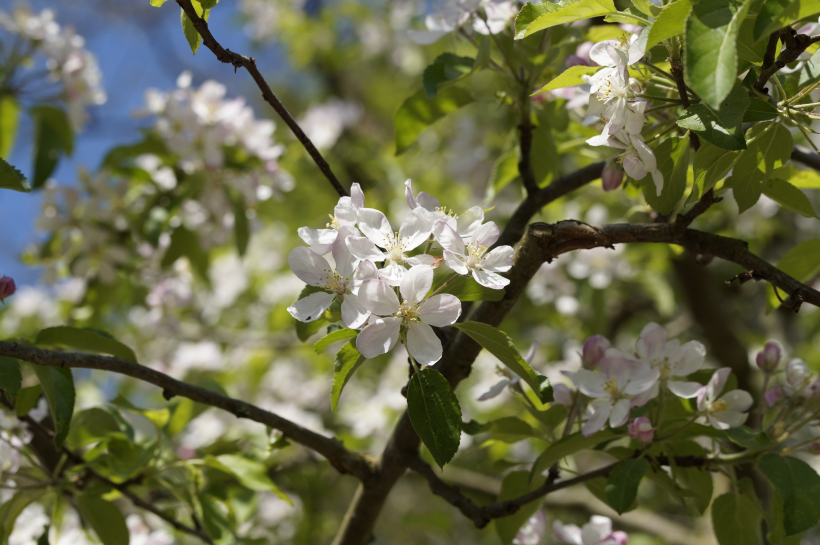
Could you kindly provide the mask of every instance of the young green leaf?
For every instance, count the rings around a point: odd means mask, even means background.
[[[462,422],[460,405],[456,396],[446,379],[435,369],[425,366],[411,377],[407,391],[408,414],[414,429],[430,452],[437,464],[442,467],[452,459],[459,448]]]
[[[598,432],[588,437],[584,437],[581,432],[577,432],[559,440],[549,446],[537,459],[531,471],[532,476],[539,475],[564,458],[579,451],[593,448],[601,444],[610,441],[620,435],[611,430],[606,429]]]
[[[802,88],[812,84],[820,80],[820,50],[818,50],[806,61],[802,69],[800,70],[798,82],[798,88]]]
[[[1,158],[0,159],[0,188],[13,190],[26,193],[31,192],[32,188],[26,177],[21,172]]]
[[[789,130],[779,123],[774,126],[769,125],[756,125],[747,133],[748,149],[741,152],[733,169],[733,174],[729,182],[733,190],[733,194],[741,213],[757,203],[762,191],[762,183],[768,179],[775,170],[783,166],[790,157],[793,149],[793,139]]]
[[[609,476],[605,490],[607,498],[609,504],[618,514],[622,514],[630,509],[635,500],[640,482],[645,475],[649,467],[647,460],[643,458],[628,458],[618,463],[612,471]]]
[[[791,184],[787,181],[776,178],[771,178],[763,183],[762,193],[778,203],[784,208],[808,218],[816,218],[817,215],[809,199],[802,191]]]
[[[443,288],[439,293],[446,293],[454,295],[461,301],[499,301],[504,297],[505,289],[493,289],[482,286],[471,277],[459,277]],[[448,277],[443,277],[434,284],[432,291],[434,291],[445,282],[447,281]]]
[[[820,239],[811,239],[800,244],[789,250],[786,254],[777,264],[777,268],[783,272],[791,276],[800,282],[806,282],[811,279],[820,274]],[[767,294],[768,302],[767,306],[770,310],[778,307],[780,303],[775,294],[771,285],[767,285]]]
[[[342,347],[336,355],[334,367],[334,372],[333,383],[331,391],[331,401],[332,411],[336,410],[343,389],[353,374],[366,359],[360,354],[355,345],[355,338]],[[338,333],[338,330],[328,336]],[[317,345],[325,339],[323,339],[316,343]],[[339,330],[342,331],[350,331],[348,330]]]
[[[452,87],[437,93],[435,99],[428,99],[424,89],[420,90],[404,101],[397,111],[394,118],[396,149],[396,155],[400,155],[406,152],[424,130],[438,120],[450,113],[474,101],[473,97],[465,90],[458,87]]]
[[[244,199],[240,192],[236,191],[228,191],[226,187],[226,192],[231,205],[234,217],[234,235],[237,251],[240,256],[244,256],[250,239],[250,226],[246,211],[246,204]]]
[[[266,466],[258,462],[239,455],[231,454],[216,455],[213,459],[206,459],[207,463],[219,469],[235,476],[241,485],[251,490],[259,492],[265,491],[274,493],[291,505],[293,505],[292,500],[274,484],[268,475]],[[217,461],[217,465],[212,463]]]
[[[736,493],[728,493],[719,497],[713,502],[711,514],[714,533],[719,545],[762,545],[762,538],[760,528],[761,515],[753,500],[743,495]]]
[[[648,0],[632,0],[633,5],[644,14],[654,18],[659,16],[662,11],[662,8],[654,4]]]
[[[761,3],[760,10],[755,21],[753,36],[755,40],[762,40],[775,31],[790,24],[796,20],[801,18],[799,14],[801,10],[801,0],[767,0]],[[805,4],[811,4],[814,3],[810,1]]]
[[[454,325],[469,336],[481,346],[486,349],[529,385],[532,390],[539,395],[541,391],[541,386],[537,374],[523,358],[515,347],[511,339],[503,332],[492,326],[482,323],[469,321]]]
[[[67,437],[67,443],[70,449],[77,449],[105,439],[109,437],[114,437],[126,439],[126,436],[120,428],[120,424],[114,416],[109,412],[101,408],[95,407],[77,413],[72,420],[70,431]]]
[[[592,67],[579,65],[570,67],[545,85],[530,96],[535,96],[542,93],[556,89],[585,84],[582,76],[589,75],[593,75],[603,67],[598,66]]]
[[[554,26],[594,17],[617,13],[613,0],[587,0],[569,1],[565,0],[557,4],[553,4],[545,2],[540,4],[532,4],[528,2],[519,13],[515,21],[515,39],[519,40],[538,32]]]
[[[19,362],[13,358],[5,356],[0,356],[0,390],[3,390],[7,399],[13,404],[17,395],[21,388],[22,384],[22,377]]]
[[[690,15],[686,22],[685,37],[684,71],[692,88],[703,100],[707,105],[717,109],[735,85],[737,76],[737,38],[739,29],[749,9],[749,0],[739,4],[732,0],[712,0],[694,4]]]
[[[529,424],[518,418],[510,416],[499,419],[486,424],[482,427],[482,431],[489,431],[491,434],[489,439],[495,440],[511,444],[529,438],[536,437],[533,429]]]
[[[19,117],[19,105],[13,94],[5,94],[0,97],[0,158],[6,158],[10,157],[16,135]]]
[[[36,189],[42,186],[53,172],[57,165],[61,155],[70,156],[73,152],[73,130],[66,114],[61,110],[48,106],[39,106],[30,109],[29,113],[35,125],[35,143],[32,187]]]
[[[754,123],[776,119],[779,115],[777,108],[770,103],[758,98],[751,98],[750,103],[743,116],[742,123]]]
[[[35,343],[39,345],[57,345],[66,346],[78,350],[96,352],[108,354],[137,364],[136,355],[132,349],[116,340],[107,334],[96,330],[63,326],[42,329],[38,334]]]
[[[320,354],[330,346],[335,343],[350,339],[354,339],[358,335],[359,331],[354,329],[339,329],[332,332],[322,338],[314,344],[314,350],[316,354]]]
[[[664,183],[662,193],[658,197],[656,187],[651,177],[648,173],[641,182],[644,196],[651,207],[661,213],[666,214],[672,211],[681,199],[686,187],[689,151],[690,147],[688,137],[666,139],[654,148],[658,168],[664,176]]]
[[[771,445],[770,439],[761,431],[756,431],[746,426],[739,426],[725,431],[727,437],[733,442],[748,449],[757,450],[761,450]]]
[[[194,55],[197,52],[202,40],[193,23],[184,10],[181,10],[181,15],[180,17],[183,33]],[[203,7],[198,0],[191,0],[191,3],[198,16],[207,21],[209,17],[210,10]]]
[[[435,97],[440,86],[443,88],[445,84],[453,83],[472,73],[473,68],[475,63],[475,59],[468,57],[461,57],[451,53],[443,53],[436,58],[431,65],[427,66],[423,74],[423,85],[427,98],[431,99]]]
[[[695,154],[693,163],[694,177],[692,192],[688,200],[693,201],[698,199],[706,192],[714,187],[718,181],[724,178],[732,168],[739,155],[739,152],[722,149],[708,142],[701,142],[700,147]]]
[[[742,150],[747,148],[740,122],[734,126],[727,127],[723,125],[714,111],[705,104],[694,104],[685,110],[678,119],[677,124],[696,133],[705,141],[726,150]]]
[[[16,416],[21,417],[27,415],[37,404],[43,388],[39,384],[31,387],[23,388],[19,390],[15,404],[15,412]]]
[[[772,454],[766,454],[759,460],[759,468],[766,476],[783,501],[783,525],[787,536],[803,532],[814,526],[820,519],[820,500],[816,493],[820,486],[820,477],[814,469],[805,462],[795,457]]]
[[[116,398],[110,401],[111,404],[121,409],[132,413],[141,415],[150,421],[159,429],[163,428],[168,422],[170,418],[170,412],[168,408],[156,409],[142,409],[136,406],[119,393]]]
[[[646,45],[646,51],[648,51],[653,47],[662,41],[684,33],[686,21],[692,8],[690,0],[677,0],[664,7],[649,30]]]
[[[92,528],[103,545],[128,545],[130,536],[124,517],[118,507],[111,502],[104,500],[100,496],[87,493],[82,493],[75,496],[75,503],[84,521]]]
[[[54,425],[54,437],[55,447],[59,450],[69,431],[73,413],[75,398],[75,391],[71,369],[55,367],[47,367],[32,365],[41,385],[43,393],[47,401]]]

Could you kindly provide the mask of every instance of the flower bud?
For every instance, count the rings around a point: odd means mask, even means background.
[[[650,420],[644,416],[633,419],[629,424],[628,429],[629,436],[633,439],[639,439],[643,442],[651,442],[654,436],[654,431]]]
[[[796,358],[789,361],[786,367],[786,378],[789,385],[796,389],[801,389],[807,385],[810,377],[810,373],[807,366],[801,359]]]
[[[589,62],[583,58],[577,55],[570,55],[565,59],[565,64],[568,69],[574,66],[589,66]]]
[[[6,276],[2,276],[0,279],[0,302],[4,303],[6,298],[14,294],[16,290],[16,286],[14,280],[10,277]]]
[[[807,447],[806,450],[809,454],[817,456],[818,455],[820,455],[820,442],[814,442]]]
[[[607,160],[604,167],[601,178],[602,178],[602,184],[604,191],[611,191],[617,189],[622,183],[624,175],[624,170],[621,164],[617,163],[613,160]]]
[[[594,335],[587,339],[582,348],[582,364],[584,368],[592,370],[596,369],[600,361],[604,356],[606,352],[611,346],[610,341],[601,335]]]
[[[615,531],[607,537],[611,540],[613,540],[619,545],[627,545],[628,541],[628,534],[622,531]]]
[[[775,342],[768,342],[761,351],[756,354],[756,363],[761,370],[768,373],[774,372],[776,370],[782,355],[781,347]]]
[[[782,387],[778,385],[772,388],[764,393],[764,398],[767,404],[770,409],[774,408],[775,406],[784,396]]]

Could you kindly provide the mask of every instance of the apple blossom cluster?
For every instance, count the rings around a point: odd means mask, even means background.
[[[627,545],[628,541],[628,536],[625,532],[619,531],[612,531],[612,521],[608,517],[595,515],[591,517],[590,521],[581,528],[575,525],[568,524],[566,525],[559,521],[555,521],[553,525],[553,530],[556,536],[561,542],[575,545]]]
[[[651,323],[643,328],[632,355],[611,346],[610,340],[599,335],[593,336],[584,343],[582,355],[582,370],[564,372],[579,391],[574,391],[564,384],[554,384],[555,401],[570,407],[585,403],[578,392],[590,400],[582,429],[583,436],[590,436],[605,427],[607,420],[611,428],[618,428],[628,423],[631,409],[642,407],[664,391],[685,399],[695,399],[696,409],[695,416],[704,420],[716,429],[724,430],[742,425],[748,417],[746,413],[753,404],[751,395],[742,389],[723,393],[731,369],[727,367],[716,370],[706,385],[684,379],[703,367],[706,349],[699,341],[691,341],[682,345],[676,340],[668,341],[665,330],[659,324]],[[632,438],[647,442],[653,440],[654,428],[650,420],[644,416],[629,422],[628,433]]]
[[[299,321],[310,322],[321,318],[336,302],[342,322],[350,329],[362,329],[357,338],[357,349],[368,359],[391,351],[400,339],[416,362],[429,366],[442,357],[442,345],[432,327],[444,327],[455,323],[461,313],[461,302],[454,295],[439,292],[459,276],[470,276],[479,284],[490,289],[502,289],[510,282],[500,274],[511,269],[514,250],[509,245],[490,249],[499,237],[500,231],[494,222],[484,222],[484,211],[477,206],[458,214],[440,204],[436,198],[424,192],[414,194],[409,179],[406,183],[405,197],[411,210],[396,232],[382,211],[365,207],[365,198],[360,186],[353,183],[350,196],[340,198],[324,229],[300,228],[297,233],[309,245],[296,248],[289,253],[288,262],[293,273],[315,291],[288,307],[289,313]],[[434,270],[443,263],[455,274],[432,293]],[[429,254],[435,242],[441,250],[441,257]],[[425,242],[426,247],[422,254],[416,251]],[[331,254],[333,265],[322,256]]]
[[[593,146],[608,146],[623,150],[618,156],[618,161],[629,176],[636,180],[640,180],[650,173],[660,196],[664,181],[662,173],[657,169],[657,162],[653,152],[646,144],[641,134],[645,121],[646,101],[639,96],[641,92],[640,83],[629,75],[629,67],[639,61],[645,54],[639,42],[639,34],[634,34],[627,39],[602,41],[589,48],[588,54],[590,61],[602,67],[595,74],[582,76],[590,88],[588,115],[599,116],[605,123],[602,133],[586,141]],[[613,189],[618,186],[613,182],[619,171],[610,168],[604,189]],[[587,63],[584,58],[577,54],[571,58],[574,65]]]
[[[483,35],[497,34],[504,31],[518,14],[518,3],[507,0],[451,0],[446,4],[438,8],[435,13],[428,15],[425,19],[426,31],[416,30],[409,30],[408,34],[411,40],[422,45],[428,45],[455,31],[463,30],[467,32],[471,30]]]
[[[54,12],[48,8],[37,14],[32,13],[27,6],[19,3],[11,14],[0,10],[0,28],[27,41],[30,47],[26,57],[37,51],[45,56],[49,79],[53,82],[60,82],[63,87],[62,95],[67,104],[68,116],[75,130],[81,130],[88,120],[87,107],[104,103],[107,98],[106,93],[101,84],[102,77],[95,57],[84,48],[85,40],[70,27],[61,27],[54,19]]]

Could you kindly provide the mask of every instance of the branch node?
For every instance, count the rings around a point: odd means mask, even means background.
[[[730,279],[725,281],[724,284],[727,286],[731,286],[734,281],[738,281],[739,284],[743,284],[749,281],[757,281],[766,279],[754,270],[750,270],[739,274]]]
[[[176,394],[172,392],[167,388],[162,389],[162,395],[163,397],[166,401],[170,401]]]

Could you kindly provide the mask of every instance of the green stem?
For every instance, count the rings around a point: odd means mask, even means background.
[[[677,128],[677,124],[673,123],[670,126],[661,132],[646,140],[645,141],[646,144],[650,143],[660,138],[666,134]]]
[[[678,99],[649,95],[640,93],[635,96],[649,100],[657,101],[662,102],[667,102],[671,103],[682,104],[682,100]]]
[[[434,296],[440,292],[448,285],[461,276],[462,275],[460,275],[456,273],[435,290],[428,298]]]
[[[664,105],[655,107],[645,110],[644,114],[648,114],[654,112],[663,110],[671,108],[675,108],[679,106],[679,104],[666,104]]]

